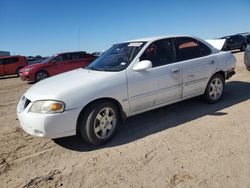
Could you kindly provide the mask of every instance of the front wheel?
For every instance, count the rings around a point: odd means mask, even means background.
[[[37,71],[35,78],[35,82],[36,82],[40,81],[49,77],[49,74],[45,71],[39,71],[38,73]]]
[[[111,139],[114,135],[117,128],[120,123],[119,112],[117,107],[114,103],[107,101],[100,101],[93,104],[83,111],[80,115],[78,124],[79,126],[79,131],[82,138],[87,142],[93,145],[100,145],[105,143]]]
[[[245,51],[247,45],[245,44],[243,44],[241,48],[241,51]]]
[[[225,82],[225,80],[222,75],[218,74],[217,74],[213,76],[212,77],[209,81],[204,94],[203,97],[208,103],[214,103],[218,102],[221,98],[223,94]]]

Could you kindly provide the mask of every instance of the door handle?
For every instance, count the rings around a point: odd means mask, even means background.
[[[176,68],[174,69],[172,69],[171,72],[172,73],[174,74],[180,72],[180,70]]]
[[[210,64],[214,64],[215,62],[216,61],[212,60],[208,63]]]

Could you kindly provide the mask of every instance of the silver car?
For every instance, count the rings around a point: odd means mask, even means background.
[[[248,71],[250,71],[250,46],[248,46],[245,51],[244,60],[244,62]]]

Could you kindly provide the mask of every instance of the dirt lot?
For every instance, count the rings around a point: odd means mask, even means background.
[[[219,104],[209,105],[196,98],[139,115],[129,119],[125,123],[120,129],[116,137],[107,145],[97,148],[84,144],[77,136],[54,140],[33,137],[27,134],[20,128],[15,109],[20,96],[32,85],[21,81],[15,77],[0,79],[0,187],[119,187],[230,187],[250,187],[250,83],[250,74],[243,65],[243,53],[235,53],[237,60],[237,74],[227,82],[223,100]]]

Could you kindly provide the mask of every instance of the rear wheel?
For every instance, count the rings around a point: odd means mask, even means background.
[[[38,73],[37,71],[35,78],[35,82],[37,82],[41,80],[45,79],[49,77],[49,74],[45,71],[39,71]]]
[[[203,97],[208,103],[214,103],[218,102],[221,98],[223,94],[225,82],[225,80],[222,75],[218,74],[217,74],[213,76],[212,77],[209,81],[204,94]]]
[[[249,72],[250,70],[250,66],[246,66],[246,68]]]
[[[83,111],[80,115],[78,124],[79,126],[79,132],[82,138],[87,142],[93,145],[100,145],[105,143],[111,139],[114,135],[116,130],[120,123],[119,112],[118,108],[117,107],[114,103],[107,101],[100,101],[93,104]]]
[[[243,44],[241,48],[241,51],[245,51],[247,45],[245,44]]]

